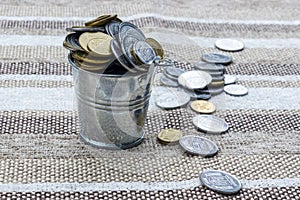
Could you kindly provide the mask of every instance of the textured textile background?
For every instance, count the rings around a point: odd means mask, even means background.
[[[144,2],[133,0],[128,1],[62,0],[35,1],[31,0],[2,0],[0,4],[0,157],[0,196],[4,199],[14,198],[51,199],[197,199],[298,199],[300,195],[300,25],[300,0],[247,1],[237,0],[193,1],[161,1],[155,0]],[[130,21],[141,28],[147,36],[155,38],[162,44],[168,57],[174,61],[177,66],[188,70],[192,68],[194,63],[199,62],[202,54],[209,52],[220,52],[233,56],[233,63],[226,67],[226,73],[234,75],[238,78],[238,83],[249,88],[249,95],[242,97],[234,97],[223,94],[217,96],[212,99],[218,109],[215,115],[223,117],[230,125],[229,131],[222,135],[207,135],[196,130],[190,120],[195,114],[188,107],[167,111],[157,108],[154,102],[158,94],[170,90],[161,86],[156,77],[150,108],[146,124],[146,140],[138,147],[122,151],[99,150],[83,144],[78,137],[78,119],[74,103],[72,71],[67,61],[68,51],[61,46],[66,34],[65,28],[75,25],[81,25],[86,21],[100,15],[116,13],[124,20]],[[209,158],[188,155],[177,145],[160,145],[156,139],[156,133],[165,128],[179,128],[186,134],[194,134],[206,137],[215,141],[221,150],[215,157]],[[216,193],[202,186],[198,178],[199,172],[206,169],[223,170],[233,174],[243,182],[243,189],[237,195],[227,196]],[[233,53],[223,52],[214,48],[214,41],[219,38],[236,38],[242,40],[246,47],[244,51]],[[161,73],[160,67],[157,71],[157,76]]]

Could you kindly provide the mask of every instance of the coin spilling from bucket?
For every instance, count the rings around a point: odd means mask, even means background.
[[[139,72],[147,72],[151,64],[157,60],[160,60],[164,58],[164,51],[159,42],[152,38],[147,38],[144,34],[138,27],[131,23],[123,21],[115,15],[102,15],[88,22],[86,22],[84,26],[74,26],[66,29],[70,34],[67,35],[63,44],[66,49],[70,50],[69,61],[82,69],[98,73],[119,74],[123,74],[129,72],[134,73]]]

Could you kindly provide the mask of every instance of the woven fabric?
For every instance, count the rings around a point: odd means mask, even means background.
[[[300,89],[300,42],[299,1],[293,0],[287,2],[282,0],[245,2],[240,0],[228,1],[217,0],[208,2],[188,1],[150,1],[143,3],[137,0],[123,1],[101,1],[92,0],[88,3],[76,0],[72,1],[66,0],[39,2],[31,0],[23,1],[5,0],[0,3],[0,165],[0,198],[5,199],[295,199],[299,198],[300,176]],[[135,24],[143,30],[146,35],[156,38],[163,46],[167,57],[173,61],[176,67],[181,68],[187,71],[194,69],[194,64],[201,61],[201,55],[205,53],[216,52],[232,56],[233,62],[226,66],[225,73],[238,77],[237,84],[246,86],[250,92],[247,96],[239,97],[228,96],[224,93],[213,97],[211,101],[216,104],[217,110],[214,115],[224,118],[229,123],[229,131],[220,135],[207,134],[196,129],[191,119],[198,114],[191,110],[189,104],[181,108],[169,110],[160,109],[155,104],[155,100],[160,93],[177,89],[164,86],[159,80],[165,68],[157,67],[153,84],[153,90],[145,126],[145,140],[139,146],[125,150],[113,150],[97,149],[82,142],[79,136],[78,114],[76,108],[71,67],[67,60],[68,51],[61,46],[66,34],[65,27],[78,26],[98,15],[116,13],[122,18]],[[187,154],[178,144],[160,144],[157,139],[158,132],[167,128],[180,129],[184,135],[198,135],[213,140],[218,146],[220,150],[216,156],[209,158]],[[236,195],[223,195],[210,190],[202,185],[199,180],[199,172],[207,169],[222,170],[232,174],[242,181],[244,188]],[[216,49],[213,42],[220,38],[237,38],[245,42],[245,50],[238,52],[226,52]]]

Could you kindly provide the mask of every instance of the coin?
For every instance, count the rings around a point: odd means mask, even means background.
[[[184,70],[179,68],[171,67],[166,67],[165,70],[166,73],[172,76],[177,78],[186,71]]]
[[[203,54],[202,56],[202,60],[209,63],[224,64],[228,64],[232,62],[232,57],[230,56],[225,55],[217,53],[206,53],[208,54]]]
[[[173,91],[175,92],[170,92],[160,95],[156,100],[156,105],[160,107],[160,108],[169,109],[178,108],[183,106],[187,104],[190,100],[190,96],[187,94],[183,92]]]
[[[145,40],[154,50],[157,56],[160,56],[161,59],[164,59],[165,56],[164,51],[162,47],[159,42],[152,38],[146,38]]]
[[[110,37],[110,36],[106,34],[101,32],[97,32],[93,33],[85,32],[86,33],[82,33],[79,37],[79,43],[82,48],[87,52],[91,52],[90,51],[88,47],[88,43],[93,39],[101,39],[105,40],[112,37]]]
[[[224,72],[222,71],[210,71],[202,70],[208,73],[213,77],[219,77],[224,75]]]
[[[169,74],[164,70],[163,74],[168,78],[177,82],[178,82],[178,77],[173,76]]]
[[[63,41],[63,46],[69,50],[74,51],[83,51],[83,50],[77,42],[78,42],[78,38],[80,34],[74,33],[72,33],[67,35],[64,42]]]
[[[224,82],[225,85],[234,84],[236,82],[237,78],[231,75],[229,75],[225,74],[224,77],[225,75],[225,80],[224,78],[225,84]]]
[[[224,65],[220,64],[208,63],[198,63],[194,65],[195,68],[199,70],[208,71],[217,71],[215,72],[222,71],[222,73],[225,69]]]
[[[94,53],[94,56],[93,54],[80,51],[74,51],[76,52],[72,52],[72,54],[71,54],[73,58],[77,60],[87,62],[85,63],[98,64],[105,64],[111,61],[111,59],[109,58],[105,58],[105,59],[100,57],[96,57]]]
[[[224,91],[224,87],[222,85],[221,87],[215,88],[211,88],[208,90],[211,95],[216,95],[220,94]]]
[[[226,85],[224,88],[224,90],[227,94],[235,96],[242,96],[247,94],[248,93],[248,89],[245,87],[241,85],[231,84],[230,85]]]
[[[225,81],[223,80],[219,81],[215,81],[211,82],[208,86],[209,89],[214,88],[219,88],[224,86]]]
[[[215,46],[219,49],[226,51],[239,51],[244,49],[244,44],[240,41],[233,39],[220,39],[215,42]]]
[[[74,26],[70,28],[66,28],[66,31],[71,32],[103,32],[106,30],[102,27],[94,27],[78,26]]]
[[[134,68],[133,70],[134,66],[133,67],[124,56],[124,55],[119,47],[119,45],[116,39],[113,39],[111,42],[111,49],[113,53],[113,54],[117,60],[118,60],[121,65],[122,66],[129,71],[135,73],[136,71]]]
[[[183,134],[180,130],[174,129],[165,129],[161,131],[160,131],[157,136],[158,139],[163,142],[168,143],[173,142],[177,142],[183,135]]]
[[[198,93],[195,93],[191,94],[191,99],[194,100],[202,100],[200,99],[204,100],[207,100],[211,98],[211,94],[209,93],[202,93],[196,94]]]
[[[99,55],[99,56],[108,57],[112,55],[112,52],[110,47],[110,43],[112,39],[111,37],[107,37],[105,38],[98,38],[92,39],[89,41],[87,46],[89,50]]]
[[[97,17],[98,18],[92,20],[85,23],[86,26],[90,26],[93,27],[98,26],[96,27],[102,26],[113,20],[117,18],[117,15],[104,15]]]
[[[76,60],[74,60],[74,61],[78,67],[79,67],[86,70],[92,71],[101,70],[108,66],[109,64],[110,63],[104,64],[93,64],[82,61]]]
[[[142,31],[137,27],[133,24],[128,22],[122,22],[119,26],[119,42],[122,44],[123,41],[126,36],[130,36],[135,38],[139,41],[140,40],[145,40],[146,38]]]
[[[203,184],[204,185],[214,191],[224,194],[234,194],[238,192],[239,192],[242,187],[241,183],[240,182],[237,178],[230,174],[222,171],[214,170],[208,170],[201,172],[199,176],[200,180]]]
[[[162,84],[170,87],[178,87],[179,86],[178,82],[168,78],[167,77],[163,75],[162,77],[161,75],[160,81]]]
[[[221,118],[216,116],[210,115],[198,115],[193,118],[193,124],[199,129],[205,132],[210,133],[216,134],[221,133],[227,131],[229,127],[227,123]]]
[[[121,23],[121,22],[116,21],[113,21],[109,22],[109,23],[105,25],[105,29],[108,34],[112,37],[114,38],[118,35],[119,31],[119,27]]]
[[[211,75],[206,72],[205,72],[197,70],[193,71],[189,71],[184,73],[179,76],[178,80],[179,84],[186,88],[194,90],[195,89],[201,89],[205,87],[209,84],[211,83],[212,79]]]
[[[191,101],[190,107],[196,112],[205,114],[209,114],[215,112],[216,108],[213,103],[210,102],[205,100],[196,100],[192,102]]]
[[[133,51],[136,56],[140,62],[144,64],[149,64],[147,65],[152,64],[156,57],[156,54],[154,50],[147,42],[143,41],[138,41],[133,44]]]
[[[188,152],[192,154],[204,156],[202,157],[209,157],[215,155],[218,151],[219,150],[217,145],[212,141],[203,137],[198,136],[194,135],[186,135],[188,136],[183,136],[179,141],[180,146]]]
[[[167,58],[162,59],[164,60],[159,60],[157,64],[159,66],[170,66],[175,67],[174,63],[172,62],[173,61]]]

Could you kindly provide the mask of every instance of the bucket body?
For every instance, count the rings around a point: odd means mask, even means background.
[[[71,63],[73,70],[73,76],[75,91],[77,102],[80,127],[80,135],[84,142],[99,148],[120,149],[125,149],[133,147],[141,143],[144,138],[144,132],[143,128],[147,114],[152,85],[152,81],[154,73],[154,64],[152,64],[147,72],[139,73],[129,73],[122,75],[100,74],[87,71],[82,69]]]

